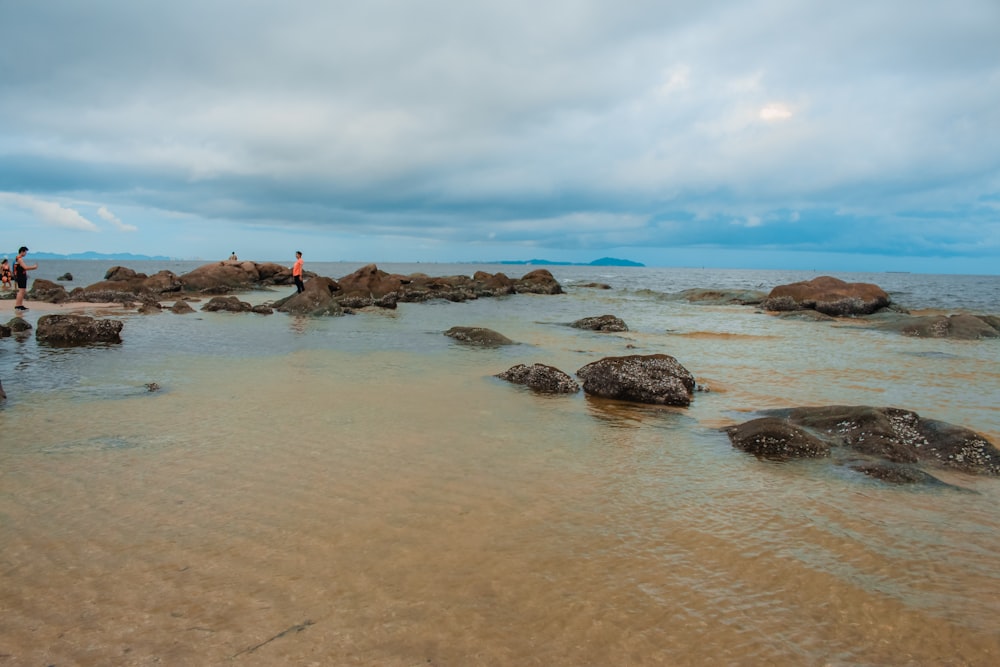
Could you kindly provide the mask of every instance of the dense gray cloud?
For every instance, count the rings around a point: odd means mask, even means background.
[[[568,250],[693,245],[917,255],[1000,256],[1000,15],[996,0],[805,3],[774,0],[701,2],[427,2],[213,1],[144,2],[0,2],[0,193],[0,207],[36,211],[46,203],[74,211],[109,234],[130,230],[129,244],[163,242],[149,231],[156,225],[221,225],[252,230],[310,229],[317,233],[422,239],[438,243],[492,243]]]

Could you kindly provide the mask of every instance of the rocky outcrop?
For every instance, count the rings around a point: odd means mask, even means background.
[[[771,290],[762,306],[765,310],[782,311],[810,309],[835,317],[845,317],[871,314],[890,305],[891,300],[886,292],[876,285],[867,283],[849,283],[830,276],[822,276],[811,280],[778,286]]]
[[[939,421],[921,418],[916,412],[890,407],[848,406],[827,406],[765,411],[766,416],[724,429],[734,446],[762,458],[785,460],[796,458],[834,455],[848,460],[855,466],[865,467],[872,462],[908,466],[924,464],[960,470],[967,473],[1000,476],[1000,450],[980,435],[968,429]],[[861,471],[883,479],[890,479],[903,473],[873,472],[876,468]]]
[[[608,314],[603,316],[587,317],[573,322],[569,325],[574,328],[603,332],[625,332],[629,330],[625,322],[619,318],[613,315]]]
[[[181,300],[174,303],[170,309],[172,313],[179,314],[184,314],[191,313],[195,312],[194,308],[186,301]]]
[[[121,343],[120,333],[123,327],[123,322],[116,320],[107,319],[99,320],[88,316],[69,314],[51,314],[40,317],[37,323],[36,338],[40,343],[51,345],[64,346],[83,345],[95,343]]]
[[[177,276],[169,271],[165,270],[151,276],[137,272],[126,267],[116,266],[106,271],[104,280],[85,287],[74,288],[69,294],[69,301],[130,303],[136,301],[147,302],[157,300],[164,294],[178,292],[184,287]]]
[[[691,402],[696,383],[693,375],[673,357],[665,354],[655,354],[605,358],[591,363],[578,370],[576,374],[583,382],[583,390],[588,394],[600,397],[643,403],[677,406],[688,406]]]
[[[495,376],[512,383],[526,386],[533,390],[543,393],[577,393],[580,389],[579,384],[569,375],[557,368],[544,364],[536,363],[531,365],[519,364]]]
[[[63,286],[51,281],[43,279],[35,279],[32,284],[32,288],[27,295],[29,299],[49,303],[65,303],[70,300],[69,294]]]
[[[9,337],[13,334],[13,332],[10,326],[2,324],[0,324],[0,338]]]
[[[455,326],[444,332],[444,335],[452,338],[462,343],[486,347],[493,347],[517,344],[514,341],[495,331],[487,328]]]
[[[70,272],[66,272],[57,278],[58,281],[73,281],[73,277],[71,273]]]
[[[335,300],[334,295],[339,289],[338,284],[331,279],[322,277],[314,277],[305,282],[303,292],[294,294],[274,302],[274,307],[277,311],[296,315],[319,316],[341,316],[345,314],[343,306]]]

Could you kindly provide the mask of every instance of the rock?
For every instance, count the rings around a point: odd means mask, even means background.
[[[517,344],[514,341],[499,333],[488,328],[455,326],[448,330],[443,334],[463,343],[487,347],[492,347]]]
[[[320,277],[314,277],[305,282],[303,293],[295,293],[274,303],[275,310],[297,315],[320,316],[343,316],[345,312],[341,304],[336,301],[334,295],[339,289],[338,284],[330,278]]]
[[[156,314],[162,312],[162,307],[159,302],[151,301],[147,301],[142,303],[139,307],[137,312],[141,314]]]
[[[13,334],[29,331],[33,329],[32,325],[26,320],[21,317],[13,317],[7,324],[7,326]]]
[[[624,332],[629,330],[624,321],[617,317],[612,315],[603,315],[601,316],[583,318],[570,324],[571,327],[582,329],[604,332]]]
[[[777,433],[783,433],[789,428],[797,428],[822,441],[832,448],[837,448],[896,464],[915,464],[925,463],[959,470],[973,474],[1000,476],[1000,450],[980,435],[968,429],[943,422],[922,418],[916,412],[890,407],[846,406],[825,406],[763,411],[765,415],[772,419],[755,427],[759,429],[767,425],[784,424]],[[748,425],[726,429],[734,443],[733,435]]]
[[[144,279],[147,277],[145,274],[139,273],[130,268],[119,266],[115,266],[108,269],[105,274],[104,280],[109,281],[128,281],[136,279]]]
[[[973,340],[985,338],[1000,338],[1000,330],[994,327],[986,317],[966,314],[956,314],[949,316],[939,315],[933,316],[898,317],[881,322],[878,328],[897,332],[907,336],[934,338],[947,338],[965,340]]]
[[[536,363],[530,366],[519,364],[495,376],[501,379],[517,384],[524,385],[536,391],[546,393],[577,393],[580,389],[579,384],[569,375],[557,368],[548,365]]]
[[[33,300],[50,303],[65,303],[70,300],[69,294],[63,286],[48,280],[42,279],[35,279],[32,284],[32,288],[28,293],[28,297]]]
[[[865,462],[848,465],[851,469],[878,480],[897,485],[909,484],[940,485],[945,484],[932,475],[916,467],[886,462]]]
[[[773,288],[761,306],[766,310],[778,311],[812,309],[825,314],[837,317],[868,315],[888,306],[891,302],[889,295],[876,285],[867,283],[849,283],[830,276],[821,276],[811,280],[778,286]]]
[[[562,288],[549,271],[545,269],[537,269],[526,274],[520,279],[514,282],[515,293],[530,293],[551,295],[564,293]]]
[[[794,459],[827,457],[830,452],[830,446],[799,427],[793,425],[783,419],[771,417],[764,417],[727,428],[726,432],[735,447],[763,459],[784,461]]]
[[[12,328],[6,325],[0,324],[0,338],[6,337],[10,337],[13,333]]]
[[[381,270],[374,264],[369,264],[344,277],[340,278],[335,284],[342,295],[349,297],[361,297],[373,300],[398,291],[402,285],[402,281],[399,276],[391,275]]]
[[[2,385],[2,381],[0,381],[0,400],[5,400],[7,397]]]
[[[160,386],[155,382],[151,382],[144,385],[148,392],[155,392],[160,390]]]
[[[252,310],[251,304],[241,301],[236,296],[214,296],[201,308],[202,311],[211,312],[223,311],[240,313],[241,312],[248,312]]]
[[[39,342],[51,345],[81,345],[93,343],[121,343],[120,333],[123,327],[123,322],[109,319],[98,320],[88,316],[68,314],[51,314],[40,317],[37,324],[36,338]]]
[[[181,283],[186,291],[193,291],[208,294],[224,294],[232,291],[247,290],[258,283],[260,276],[253,262],[231,262],[225,261],[203,265],[179,277]]]
[[[693,303],[745,305],[757,305],[762,303],[768,295],[764,292],[755,290],[726,290],[702,288],[693,288],[676,293],[671,297]]]
[[[58,281],[73,281],[73,277],[71,273],[67,272],[57,278]]]
[[[268,315],[273,314],[274,310],[269,306],[261,304],[252,307],[250,311],[257,314],[261,314]]]
[[[604,283],[591,282],[587,283],[583,283],[575,286],[581,288],[588,288],[592,289],[609,290],[613,288],[609,285]]]
[[[185,314],[195,312],[194,308],[192,308],[190,304],[185,301],[181,300],[174,303],[170,310],[176,314]]]
[[[578,370],[576,375],[583,380],[583,390],[588,394],[601,397],[635,402],[677,406],[689,406],[696,384],[693,375],[673,357],[663,354],[653,354],[606,358],[589,364]]]

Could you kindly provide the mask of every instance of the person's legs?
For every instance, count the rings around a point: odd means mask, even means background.
[[[304,284],[300,276],[295,276],[295,282],[297,290],[297,293],[302,293],[304,290]]]
[[[18,287],[15,302],[15,309],[20,309],[23,307],[23,303],[26,292],[26,287]]]

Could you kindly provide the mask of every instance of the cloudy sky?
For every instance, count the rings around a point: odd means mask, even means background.
[[[244,258],[285,260],[298,248],[310,259],[389,262],[549,258],[579,262],[612,255],[656,265],[1000,273],[1000,3],[996,0],[698,0],[470,0],[463,2],[432,0],[173,0],[157,4],[130,0],[0,1],[0,253],[24,244],[37,251],[159,254],[192,259],[225,257],[234,249]]]

